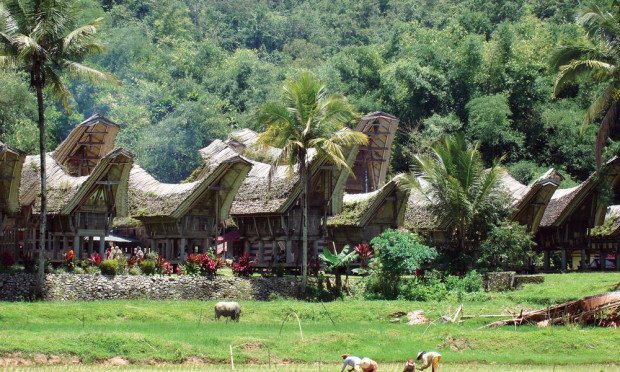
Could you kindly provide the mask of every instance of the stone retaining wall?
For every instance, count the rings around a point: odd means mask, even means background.
[[[151,299],[162,300],[166,299],[201,300],[226,299],[245,300],[266,300],[272,292],[284,297],[299,297],[300,287],[301,280],[297,278],[267,278],[257,277],[249,278],[227,277],[218,277],[210,279],[204,277],[184,276],[139,276],[122,275],[114,276],[79,274],[46,274],[45,284],[41,298],[52,301],[77,300],[136,299]],[[28,300],[36,299],[37,285],[36,274],[0,274],[0,300],[5,301]]]

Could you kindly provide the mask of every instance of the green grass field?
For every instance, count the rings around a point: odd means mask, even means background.
[[[0,353],[7,358],[35,359],[36,354],[61,357],[64,362],[101,363],[117,356],[137,365],[158,364],[167,365],[195,361],[213,364],[213,370],[229,370],[229,345],[233,346],[234,361],[242,372],[243,366],[255,370],[257,365],[280,365],[279,370],[315,370],[319,364],[332,371],[341,354],[346,352],[371,357],[382,363],[395,363],[383,370],[398,370],[401,362],[414,357],[418,350],[439,350],[444,356],[445,370],[460,370],[497,371],[497,365],[513,365],[504,370],[536,371],[541,370],[568,370],[574,365],[581,365],[578,369],[614,371],[620,360],[620,330],[571,326],[540,328],[530,326],[489,329],[483,326],[496,319],[470,319],[459,325],[436,322],[430,325],[410,326],[404,323],[390,323],[388,315],[394,312],[423,309],[429,318],[435,319],[456,309],[458,302],[357,301],[347,300],[321,304],[284,300],[269,302],[242,302],[243,313],[239,323],[214,322],[213,317],[213,301],[131,301],[0,303]],[[510,310],[532,309],[614,289],[620,282],[620,273],[590,273],[580,274],[548,275],[544,284],[527,286],[514,292],[488,294],[484,300],[464,301],[464,315],[497,314]],[[295,317],[289,317],[280,330],[283,321],[292,310],[299,315],[303,333],[303,340]]]

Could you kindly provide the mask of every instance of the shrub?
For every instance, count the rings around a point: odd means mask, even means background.
[[[373,239],[371,243],[375,249],[375,258],[370,261],[369,266],[373,272],[368,279],[367,286],[367,290],[372,293],[371,297],[387,299],[396,299],[401,289],[400,286],[401,276],[414,273],[424,265],[430,262],[437,257],[437,252],[433,249],[421,243],[418,236],[406,231],[389,229]]]
[[[100,265],[101,273],[105,275],[115,275],[119,273],[119,261],[116,259],[108,259],[103,261],[102,261]]]
[[[399,294],[398,298],[411,301],[441,301],[447,298],[448,292],[446,285],[436,278],[428,279],[414,277],[405,279],[399,290]]]
[[[392,276],[400,276],[414,273],[415,271],[436,258],[437,254],[436,250],[421,243],[418,236],[406,231],[388,229],[370,241],[373,246],[382,266],[382,271]]]
[[[445,278],[446,289],[449,291],[459,291],[467,293],[481,292],[483,289],[483,279],[481,274],[474,270],[472,270],[462,277],[450,275]]]
[[[156,260],[151,258],[150,258],[143,260],[139,263],[139,267],[143,274],[148,275],[153,275],[157,273],[158,269]]]
[[[233,261],[232,270],[235,275],[242,276],[248,276],[252,275],[253,271],[253,262],[250,258],[249,253],[245,252],[235,263]]]
[[[203,253],[199,254],[190,254],[187,258],[182,268],[180,269],[182,273],[189,275],[197,275],[214,276],[221,265],[221,261],[219,257],[213,256],[207,253]]]
[[[166,275],[171,275],[173,272],[173,268],[172,264],[162,257],[159,257],[157,263],[158,272],[161,274]]]
[[[484,271],[508,270],[514,268],[522,268],[528,265],[530,260],[534,255],[532,248],[535,244],[533,240],[532,234],[527,231],[526,227],[514,222],[505,222],[494,227],[487,238],[480,244],[480,255],[477,261],[477,266]]]
[[[130,267],[128,271],[129,275],[140,275],[143,273],[137,265],[136,266]]]
[[[84,274],[85,272],[85,270],[81,267],[77,266],[73,269],[73,273],[76,274]]]

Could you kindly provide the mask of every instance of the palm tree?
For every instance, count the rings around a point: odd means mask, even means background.
[[[62,81],[61,74],[65,70],[74,75],[94,81],[118,82],[114,77],[79,63],[85,56],[100,52],[103,48],[92,39],[102,19],[97,19],[90,23],[75,28],[77,4],[74,0],[4,0],[0,5],[0,66],[7,66],[27,70],[30,76],[30,88],[34,90],[37,98],[40,160],[40,199],[41,203],[39,242],[39,278],[42,284],[44,273],[44,255],[46,231],[47,198],[46,187],[46,157],[44,98],[44,91],[47,87],[51,96],[60,100],[68,111],[70,93]]]
[[[267,128],[259,137],[258,143],[284,149],[276,161],[276,165],[297,166],[302,189],[301,195],[303,212],[302,223],[302,279],[304,286],[307,281],[308,225],[308,192],[309,186],[308,163],[308,153],[311,148],[316,149],[317,155],[332,164],[349,169],[344,153],[345,148],[367,143],[367,137],[362,133],[348,129],[345,125],[353,119],[354,112],[352,107],[343,96],[327,94],[324,85],[309,72],[301,72],[297,80],[287,80],[284,84],[281,100],[265,104],[258,112],[258,122]]]
[[[611,6],[606,7],[600,2],[593,2],[585,6],[578,15],[577,22],[584,27],[589,42],[562,46],[556,50],[551,59],[552,67],[559,70],[554,87],[554,96],[558,97],[566,87],[572,84],[584,81],[597,83],[601,88],[596,94],[585,115],[584,122],[587,125],[597,120],[604,114],[598,131],[596,143],[596,156],[597,166],[601,166],[601,158],[602,150],[609,136],[617,127],[620,111],[620,72],[618,68],[620,60],[620,3],[614,1]]]
[[[463,253],[470,247],[469,241],[481,234],[471,234],[482,230],[488,221],[489,214],[493,214],[502,209],[501,205],[505,203],[505,194],[499,182],[502,169],[496,164],[486,170],[477,144],[473,145],[468,144],[462,132],[444,137],[432,147],[429,153],[415,157],[416,172],[410,174],[402,180],[403,186],[411,188],[421,193],[427,200],[431,214],[435,217],[440,225],[447,228],[449,235],[457,239],[456,247]]]

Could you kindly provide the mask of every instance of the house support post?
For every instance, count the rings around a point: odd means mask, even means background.
[[[259,257],[259,264],[263,264],[264,262],[264,242],[263,240],[259,240],[258,245],[259,243],[259,253],[258,251]]]
[[[288,265],[292,265],[294,261],[292,246],[292,242],[291,240],[287,240],[286,243],[286,264]]]
[[[74,249],[74,255],[76,258],[77,259],[81,259],[80,244],[80,235],[78,234],[77,233],[74,237],[73,247]]]
[[[550,251],[548,250],[544,250],[543,255],[544,253],[544,258],[543,267],[544,271],[549,271],[550,269]]]
[[[581,249],[581,269],[582,271],[586,271],[588,268],[586,255],[586,251],[585,249]]]
[[[105,234],[99,237],[99,255],[102,257],[104,257],[105,253]],[[92,245],[90,249],[94,249]],[[94,240],[93,238],[92,240]]]
[[[90,254],[94,253],[94,238],[93,236],[89,236],[88,239],[88,253]],[[103,255],[102,256],[103,258]]]
[[[561,252],[561,255],[562,267],[561,271],[564,272],[567,270],[567,251],[564,247]]]
[[[606,259],[606,255],[602,248],[599,248],[599,261],[600,271],[604,271],[605,269]]]
[[[250,249],[250,243],[248,239],[245,239],[244,242],[244,253],[248,253],[249,255]]]

